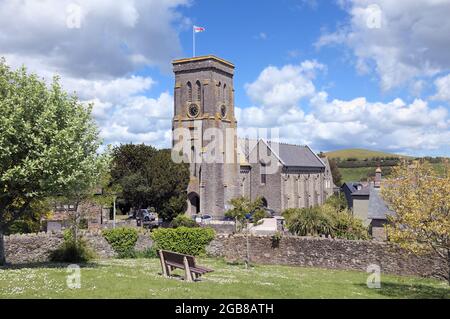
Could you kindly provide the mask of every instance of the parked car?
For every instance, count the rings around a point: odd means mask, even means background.
[[[213,219],[214,218],[210,215],[204,214],[206,215],[194,214],[196,215],[192,215],[192,219],[195,221],[199,224],[205,224],[211,222]]]
[[[135,214],[136,222],[138,227],[143,226],[149,228],[155,228],[160,226],[162,222],[159,218],[157,213],[148,209],[138,209]]]

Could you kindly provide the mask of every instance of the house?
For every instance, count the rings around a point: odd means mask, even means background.
[[[353,182],[345,183],[341,189],[345,195],[349,209],[351,209],[353,216],[359,218],[365,226],[369,227],[370,233],[375,240],[386,240],[386,234],[384,226],[388,223],[388,217],[396,214],[390,210],[380,194],[382,183],[382,171],[380,167],[378,167],[375,172],[375,181],[366,183]]]

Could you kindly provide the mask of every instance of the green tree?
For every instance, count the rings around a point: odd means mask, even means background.
[[[189,172],[187,164],[176,164],[171,159],[171,150],[166,149],[159,150],[147,145],[124,144],[114,148],[112,153],[113,155],[111,174],[113,183],[118,183],[122,187],[121,196],[124,202],[122,205],[137,208],[155,207],[160,217],[170,221],[176,216],[186,210],[186,206],[187,196],[186,191],[189,180]]]
[[[339,170],[337,163],[335,159],[330,158],[329,160],[330,168],[334,184],[339,187],[342,185],[342,176]]]
[[[68,95],[61,87],[56,76],[49,87],[34,74],[28,74],[24,66],[16,71],[10,69],[2,58],[0,62],[0,140],[0,263],[5,264],[3,235],[10,225],[24,216],[34,201],[57,195],[72,197],[95,185],[98,175],[105,163],[104,156],[97,153],[100,143],[97,128],[91,116],[92,105],[81,104],[75,95]]]
[[[268,215],[264,208],[262,198],[260,197],[253,201],[245,197],[241,197],[230,200],[230,203],[233,207],[227,211],[226,210],[225,216],[229,217],[234,219],[236,223],[236,228],[239,233],[243,231],[246,237],[246,256],[245,263],[247,269],[250,262],[250,254],[249,235],[251,228],[259,224],[262,219]]]
[[[405,161],[393,169],[390,179],[383,184],[382,193],[383,197],[395,214],[390,220],[387,230],[389,240],[398,244],[403,248],[417,254],[427,253],[433,251],[448,264],[448,281],[450,286],[450,164],[445,163],[444,173],[441,177],[428,162],[419,161],[409,164]]]
[[[48,217],[51,213],[51,209],[49,201],[46,199],[42,200],[34,200],[19,218],[12,223],[5,231],[6,235],[18,233],[35,233],[40,231],[41,227],[41,219]]]

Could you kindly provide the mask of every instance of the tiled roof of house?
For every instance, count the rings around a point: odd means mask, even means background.
[[[368,211],[368,218],[371,219],[386,220],[388,216],[392,216],[396,213],[389,209],[386,203],[381,197],[380,192],[380,188],[371,187],[370,190],[369,204]]]

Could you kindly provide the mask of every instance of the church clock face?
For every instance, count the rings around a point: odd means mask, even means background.
[[[197,117],[199,114],[199,109],[198,105],[194,104],[190,104],[188,108],[188,112],[190,117]]]
[[[227,113],[227,109],[225,105],[222,105],[221,108],[221,114],[222,118],[225,118]]]

